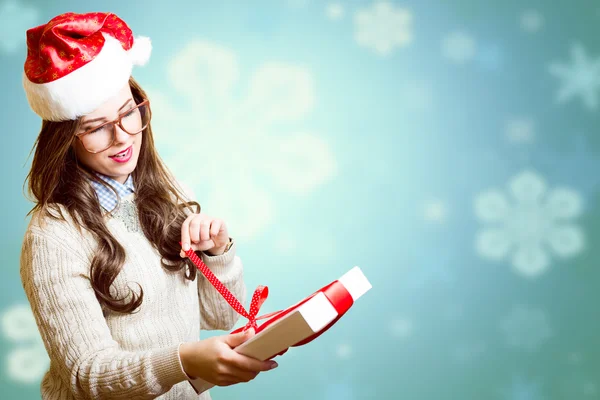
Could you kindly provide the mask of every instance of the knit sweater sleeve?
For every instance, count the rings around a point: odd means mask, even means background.
[[[201,322],[201,329],[210,330],[231,330],[240,317],[237,311],[235,311],[211,283],[200,273],[198,280],[198,290],[200,302]],[[210,256],[202,252],[201,257],[205,264],[243,306],[246,301],[246,287],[243,276],[243,265],[240,257],[236,255],[236,245],[235,240],[229,250],[224,254],[217,256]]]
[[[53,364],[57,365],[60,377],[76,399],[104,398],[119,399],[151,399],[169,391],[172,386],[187,379],[179,361],[179,347],[181,343],[167,347],[135,352],[123,350],[113,338],[104,318],[102,310],[89,281],[89,268],[91,260],[83,254],[77,242],[68,238],[74,235],[54,231],[50,233],[38,230],[26,230],[20,258],[20,275],[25,292],[30,304],[45,347]]]
[[[231,330],[240,317],[240,315],[229,304],[211,283],[199,271],[197,280],[200,309],[200,319],[201,329],[208,330]],[[200,256],[206,265],[242,305],[245,305],[247,292],[243,274],[243,264],[240,258],[236,253],[236,241],[233,239],[233,243],[229,250],[224,254],[216,256],[210,256],[204,252],[200,252]],[[189,199],[197,201],[196,196],[194,192],[189,185],[184,182],[176,181]]]

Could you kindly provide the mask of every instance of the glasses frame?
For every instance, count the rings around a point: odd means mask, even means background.
[[[116,138],[116,127],[117,125],[125,132],[130,135],[136,135],[142,132],[149,126],[151,118],[152,113],[150,107],[150,101],[147,99],[141,102],[134,107],[130,109],[119,115],[117,119],[110,121],[108,121],[102,124],[87,130],[85,132],[76,134],[75,136],[81,143],[83,148],[89,153],[96,154],[104,151],[111,147],[114,143]],[[108,124],[113,124],[112,135],[112,139],[110,144],[105,148],[101,150],[97,151],[91,151],[86,148],[83,142],[82,137],[91,133],[94,131],[99,129]],[[148,124],[139,131],[135,133],[131,133],[124,128],[121,121],[130,111],[145,105],[147,110],[148,116]]]

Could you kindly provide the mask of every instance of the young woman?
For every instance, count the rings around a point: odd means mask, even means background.
[[[41,131],[34,146],[35,152],[27,181],[35,205],[24,238],[20,262],[21,280],[51,362],[41,384],[42,399],[108,398],[113,399],[211,399],[208,391],[198,396],[187,379],[201,378],[220,387],[248,381],[277,364],[272,361],[261,361],[238,354],[233,349],[254,334],[250,331],[199,340],[201,329],[231,330],[239,316],[182,252],[191,248],[242,303],[246,296],[243,267],[224,221],[204,214],[188,185],[177,181],[162,162],[154,147],[150,99],[131,76],[132,65],[145,65],[152,49],[148,38],[134,37],[126,23],[112,13],[65,14],[27,31],[28,50],[23,82],[30,106],[42,119]],[[202,168],[195,160],[190,160],[189,168]]]

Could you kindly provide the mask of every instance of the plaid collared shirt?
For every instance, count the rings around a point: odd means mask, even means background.
[[[91,180],[92,185],[96,191],[100,204],[106,211],[112,211],[116,206],[118,201],[115,193],[101,184]],[[121,198],[127,196],[135,191],[132,174],[130,174],[124,184],[121,183],[105,175],[96,172],[96,175],[113,187],[118,193]]]

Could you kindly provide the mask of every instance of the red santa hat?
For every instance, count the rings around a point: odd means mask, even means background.
[[[152,48],[150,38],[141,36],[134,38],[131,30],[124,21],[114,14],[96,12],[80,14],[70,12],[56,16],[47,23],[27,30],[27,58],[24,66],[23,85],[30,105],[34,112],[45,120],[56,121],[75,119],[93,111],[116,94],[128,81],[131,74],[133,65],[144,65],[149,59]]]

